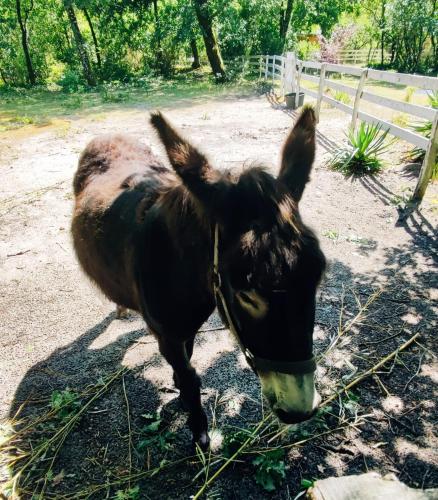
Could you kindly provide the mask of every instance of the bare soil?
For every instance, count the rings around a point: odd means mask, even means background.
[[[148,123],[147,106],[127,109],[121,108],[105,114],[64,118],[62,125],[7,132],[0,135],[0,312],[0,389],[1,417],[31,419],[45,412],[53,391],[69,388],[78,393],[125,366],[129,368],[89,410],[67,437],[53,466],[54,477],[47,488],[46,498],[81,498],[78,492],[91,485],[111,483],[128,473],[131,440],[131,471],[141,471],[193,455],[184,412],[180,409],[169,366],[161,358],[153,338],[135,314],[124,320],[115,320],[114,305],[108,302],[80,271],[72,250],[69,229],[72,206],[71,183],[79,152],[95,134],[119,131],[131,133],[164,157],[164,153]],[[438,253],[437,239],[438,185],[430,185],[421,208],[405,207],[405,201],[417,178],[418,166],[405,166],[400,159],[408,146],[398,142],[386,157],[388,167],[377,177],[348,180],[324,167],[324,159],[342,140],[349,118],[337,111],[323,107],[318,132],[318,152],[312,179],[300,204],[304,220],[317,231],[330,265],[319,292],[315,336],[316,352],[323,355],[341,324],[351,326],[319,364],[318,379],[323,398],[373,365],[419,331],[418,341],[352,390],[354,395],[332,404],[321,428],[312,423],[283,436],[283,445],[332,428],[326,435],[286,450],[286,479],[274,493],[265,492],[255,481],[254,454],[245,454],[218,477],[209,490],[209,498],[293,498],[300,490],[301,480],[372,471],[394,474],[412,488],[438,487],[437,387],[438,377],[437,347]],[[272,97],[252,94],[197,102],[186,101],[175,108],[163,109],[172,122],[210,157],[211,162],[219,168],[236,168],[254,161],[278,168],[281,147],[294,116]],[[193,361],[203,380],[203,400],[214,432],[212,449],[219,452],[221,437],[237,427],[248,429],[262,418],[264,410],[258,381],[215,314],[197,336]],[[197,458],[188,458],[149,477],[131,482],[140,487],[139,498],[190,498],[205,482]],[[169,450],[154,445],[137,452],[146,415],[160,410],[164,427],[176,433]],[[25,450],[51,435],[57,429],[35,425],[20,445]],[[111,498],[128,484],[102,487],[92,498]],[[383,289],[360,318],[351,324],[361,306],[379,288]],[[29,491],[40,486],[43,471],[34,469]],[[363,416],[359,425],[333,430],[353,419],[355,414]]]

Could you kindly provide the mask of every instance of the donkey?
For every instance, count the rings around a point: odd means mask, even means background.
[[[175,385],[180,391],[181,402],[189,414],[188,422],[195,442],[205,450],[209,444],[207,417],[201,405],[200,380],[190,362],[196,333],[217,306],[224,321],[237,338],[249,364],[260,379],[263,393],[280,420],[286,423],[296,423],[310,418],[316,410],[320,399],[313,382],[316,364],[312,353],[316,290],[325,267],[325,259],[315,235],[301,220],[298,206],[310,173],[315,153],[315,116],[312,108],[305,108],[297,120],[284,145],[279,175],[275,177],[259,166],[248,167],[239,173],[223,172],[213,168],[204,155],[178,134],[159,112],[151,114],[151,122],[165,148],[173,170],[166,167],[152,152],[150,148],[125,135],[107,135],[93,139],[82,153],[74,180],[75,205],[72,226],[73,242],[78,259],[84,271],[101,289],[108,298],[120,306],[140,312],[158,342],[160,352],[173,368]]]

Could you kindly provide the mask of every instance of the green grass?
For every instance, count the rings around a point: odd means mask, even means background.
[[[31,90],[21,89],[8,89],[0,88],[0,132],[18,128],[28,125],[38,125],[49,124],[52,120],[72,116],[85,116],[99,114],[114,110],[143,107],[148,108],[166,108],[184,105],[189,100],[194,103],[222,96],[254,91],[254,81],[241,79],[237,81],[221,84],[217,84],[205,70],[177,75],[172,79],[166,80],[157,77],[151,78],[145,77],[129,84],[115,83],[105,84],[92,91],[83,91],[67,93],[59,90],[49,90],[45,88],[36,88]]]

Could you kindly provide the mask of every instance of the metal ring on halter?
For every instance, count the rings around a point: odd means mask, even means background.
[[[275,372],[298,375],[303,374],[312,373],[317,369],[316,361],[314,356],[307,360],[293,361],[281,361],[265,359],[254,355],[242,342],[232,317],[229,311],[222,289],[222,282],[219,270],[219,229],[217,223],[214,230],[214,251],[213,274],[213,279],[214,293],[217,306],[221,306],[227,320],[228,326],[239,342],[249,366],[257,373],[257,370]],[[283,292],[283,290],[278,290],[278,292]]]

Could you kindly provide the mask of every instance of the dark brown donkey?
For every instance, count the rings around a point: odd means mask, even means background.
[[[124,135],[110,135],[94,139],[81,155],[73,184],[76,200],[72,228],[75,250],[83,269],[115,304],[140,312],[157,339],[160,351],[174,369],[174,380],[189,416],[188,422],[196,442],[204,448],[209,445],[207,418],[201,405],[199,377],[190,363],[195,334],[217,306],[224,320],[236,336],[250,365],[259,376],[264,394],[281,420],[290,424],[307,419],[314,413],[319,401],[314,382],[315,363],[312,352],[316,289],[326,263],[315,234],[302,223],[298,208],[313,163],[315,150],[315,117],[312,109],[306,108],[298,119],[284,146],[281,168],[277,179],[262,168],[254,166],[236,174],[221,172],[211,167],[207,159],[176,132],[160,113],[153,114],[151,121],[165,147],[174,172],[153,155],[149,148]]]

